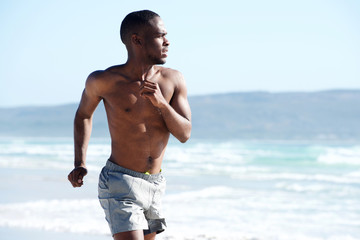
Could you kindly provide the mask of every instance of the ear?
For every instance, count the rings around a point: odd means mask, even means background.
[[[131,43],[138,46],[142,46],[142,40],[138,35],[134,33],[133,35],[132,33],[131,39]]]

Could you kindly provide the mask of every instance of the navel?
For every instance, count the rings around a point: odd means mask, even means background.
[[[131,108],[127,108],[126,107],[125,112],[130,112],[131,110]]]

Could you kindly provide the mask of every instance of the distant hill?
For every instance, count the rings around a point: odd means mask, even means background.
[[[276,93],[260,92],[251,92],[197,96],[189,97],[193,118],[192,138],[231,139],[277,139],[350,140],[360,140],[360,90],[335,90],[333,91]],[[72,136],[72,126],[77,104],[46,107],[34,107],[0,108],[0,136],[44,136],[63,137]],[[94,116],[93,129],[93,136],[109,136],[104,108],[101,103]]]

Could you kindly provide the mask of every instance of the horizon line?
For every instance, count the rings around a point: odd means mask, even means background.
[[[334,92],[359,92],[360,88],[356,89],[344,88],[333,88],[335,89],[315,90],[293,90],[279,91],[257,90],[232,91],[224,92],[212,93],[194,94],[190,94],[189,93],[188,98],[196,97],[215,96],[223,95],[244,94],[254,93],[277,94],[284,94],[289,93],[293,94],[298,93],[311,93]],[[72,102],[55,103],[51,104],[26,104],[10,105],[6,106],[0,105],[0,109],[5,109],[26,108],[57,107],[77,104],[80,102]]]

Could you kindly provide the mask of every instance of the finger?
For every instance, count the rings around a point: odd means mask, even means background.
[[[79,171],[78,170],[74,177],[74,184],[78,187],[79,187],[83,185],[83,179],[84,175],[83,172]]]
[[[77,173],[77,172],[73,170],[70,174],[69,176],[69,180],[71,183],[73,187],[79,187],[81,186],[79,182],[78,181],[79,177],[79,173]]]
[[[156,84],[156,82],[146,79],[145,80],[144,78],[143,83],[147,83]]]
[[[145,89],[141,91],[140,92],[141,97],[142,96],[147,95],[151,96],[149,95],[153,96],[156,91],[155,90],[151,90]]]
[[[73,187],[75,187],[73,183],[71,173],[68,175],[68,179],[70,183],[71,183]]]
[[[155,89],[153,90],[157,89],[157,86],[156,85],[146,84],[144,84],[140,86],[140,89]]]
[[[153,85],[147,84],[145,84],[141,86],[140,85],[140,89],[147,88],[155,89],[158,87]]]
[[[73,177],[74,179],[73,175],[73,171],[71,171],[68,175],[68,179],[73,186]]]
[[[156,91],[156,89],[148,88],[144,88],[140,90],[140,93],[155,93]]]
[[[80,185],[81,187],[84,183],[83,179],[87,174],[87,169],[83,168],[81,168],[80,172],[79,172],[77,181]]]
[[[83,183],[83,176],[81,175],[79,175],[77,181],[77,183],[82,185]]]
[[[77,175],[75,169],[72,173],[72,183],[75,184],[76,184],[78,176]]]
[[[147,81],[146,79],[142,81],[141,84],[147,84],[151,85],[155,85],[158,83],[148,80]]]
[[[68,180],[69,180],[71,184],[73,184],[73,180],[72,171],[68,176]]]
[[[87,172],[86,168],[77,168],[70,172],[70,174],[68,176],[68,180],[69,180],[73,187],[81,187],[83,184],[83,178],[87,173]]]

